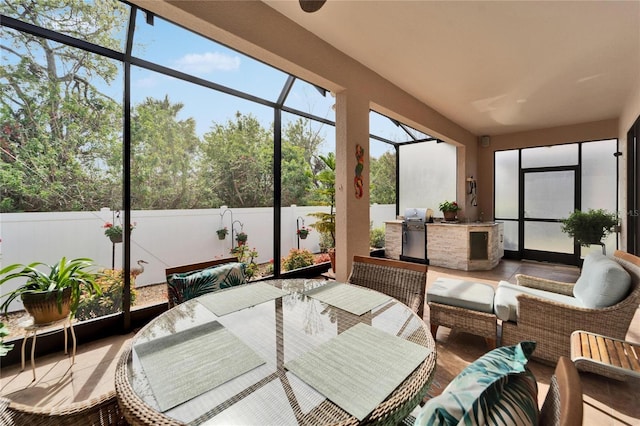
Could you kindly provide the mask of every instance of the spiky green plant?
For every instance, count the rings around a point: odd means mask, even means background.
[[[4,300],[0,307],[6,314],[12,301],[20,297],[24,294],[48,292],[56,295],[59,312],[62,312],[62,297],[64,289],[71,288],[71,298],[70,311],[75,314],[83,290],[88,292],[101,294],[100,286],[96,282],[97,273],[91,272],[94,266],[92,259],[80,258],[69,260],[64,257],[59,261],[51,266],[41,262],[35,262],[27,265],[21,264],[12,264],[0,270],[0,285],[17,278],[26,278],[27,282],[12,291],[1,296]],[[37,268],[42,266],[49,269],[48,273],[42,272]]]

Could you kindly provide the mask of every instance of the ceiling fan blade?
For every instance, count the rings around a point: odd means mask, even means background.
[[[327,0],[299,0],[300,5],[303,11],[310,13],[316,12],[317,11],[323,6],[326,1]]]

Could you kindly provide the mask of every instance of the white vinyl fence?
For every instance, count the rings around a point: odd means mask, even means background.
[[[226,209],[223,205],[220,209],[179,210],[136,210],[131,213],[135,228],[131,235],[131,258],[132,268],[140,258],[146,261],[144,273],[136,279],[136,287],[165,282],[165,268],[204,261],[228,256],[232,247],[231,229],[242,230],[248,234],[247,246],[258,251],[257,263],[269,262],[273,257],[273,208]],[[93,259],[96,264],[104,268],[111,268],[113,255],[114,268],[122,268],[123,244],[115,244],[115,250],[109,238],[105,236],[103,227],[106,222],[114,222],[115,213],[107,208],[100,211],[85,212],[27,213],[0,213],[0,267],[16,263],[31,263],[37,261],[52,264],[64,256],[68,258],[85,257]],[[286,256],[290,249],[298,247],[296,220],[307,227],[317,219],[308,214],[320,211],[328,211],[329,207],[309,206],[292,206],[282,209],[281,255]],[[384,221],[395,219],[395,205],[372,205],[370,215],[373,227],[384,227]],[[319,253],[319,234],[313,229],[306,240],[300,240],[300,248]],[[13,280],[0,287],[0,294],[4,294],[21,284],[20,280]],[[215,230],[226,226],[230,231],[225,240],[219,240]],[[15,309],[21,309],[21,305],[16,302]]]

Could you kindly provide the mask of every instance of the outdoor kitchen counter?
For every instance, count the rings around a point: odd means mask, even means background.
[[[402,226],[403,220],[390,220],[385,222],[385,257],[392,259],[399,260],[402,253]]]
[[[489,270],[497,266],[504,253],[504,223],[496,222],[435,222],[427,224],[427,255],[430,265],[468,271],[475,270]]]

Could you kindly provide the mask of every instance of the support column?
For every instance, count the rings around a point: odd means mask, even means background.
[[[352,260],[354,255],[370,255],[369,240],[370,216],[369,155],[369,101],[360,94],[345,92],[336,94],[336,253],[336,279],[343,282],[347,280],[351,269]]]

